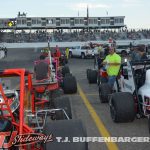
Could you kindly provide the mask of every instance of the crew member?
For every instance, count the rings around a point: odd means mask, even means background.
[[[65,51],[65,54],[68,61],[69,58],[69,48],[67,47]]]
[[[116,48],[113,47],[109,48],[109,55],[107,55],[103,62],[103,64],[107,65],[106,66],[106,70],[108,75],[108,83],[112,89],[113,87],[113,86],[119,71],[121,63],[121,57],[117,54],[115,53],[115,49]]]
[[[133,47],[130,49],[131,51],[130,53],[131,61],[140,61],[141,57],[139,53],[138,52],[138,47]]]
[[[59,49],[58,45],[56,45],[55,52],[55,57],[61,58],[59,57],[61,57],[61,53]]]
[[[137,50],[140,56],[140,60],[147,60],[148,58],[144,49],[145,48],[139,47],[138,50]]]

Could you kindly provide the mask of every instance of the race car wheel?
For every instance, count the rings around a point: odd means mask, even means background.
[[[95,70],[90,70],[88,74],[88,79],[89,83],[97,83],[97,71]]]
[[[111,93],[111,89],[109,85],[107,84],[100,84],[99,89],[99,96],[101,103],[107,103],[109,100],[109,96]]]
[[[89,73],[91,69],[87,69],[86,71],[87,79],[89,79]]]
[[[133,121],[136,115],[135,110],[135,106],[132,94],[127,92],[117,92],[119,93],[114,93],[111,98],[110,103],[110,110],[111,116],[114,122],[129,122]]]
[[[63,89],[65,94],[72,94],[77,92],[77,85],[76,78],[73,76],[65,76],[63,82]]]
[[[52,122],[51,120],[47,119],[43,130],[43,134],[47,135],[51,135],[51,133],[53,137],[53,141],[51,142],[45,142],[47,143],[43,144],[44,150],[88,150],[88,143],[86,142],[75,142],[74,139],[76,137],[87,137],[86,130],[81,121],[79,120],[62,120],[54,121]],[[59,140],[55,137],[62,137]]]
[[[150,115],[148,118],[148,123],[149,135],[150,133]]]
[[[72,119],[71,105],[70,102],[69,97],[65,96],[61,96],[63,97],[59,97],[54,100],[54,107],[57,109],[64,109],[64,110],[70,119]],[[62,119],[64,119],[64,117],[62,118]],[[65,119],[67,119],[66,116]],[[57,120],[60,120],[61,118],[59,119]],[[59,118],[59,116],[57,117]]]
[[[62,73],[63,77],[64,77],[66,73],[70,73],[70,71],[69,67],[65,65],[62,69]]]

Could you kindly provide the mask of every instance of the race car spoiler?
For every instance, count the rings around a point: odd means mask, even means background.
[[[144,65],[150,65],[150,60],[143,60],[141,61],[131,61],[129,62],[131,66]],[[127,66],[127,62],[125,62],[120,65],[122,66]]]
[[[19,68],[15,69],[8,69],[0,70],[0,77],[10,77],[15,76],[13,77],[18,76],[20,76],[23,71],[24,73],[24,75],[27,76],[28,74],[32,74],[30,71],[26,70],[23,68]]]
[[[132,66],[137,65],[150,65],[150,60],[142,60],[140,61],[131,61],[130,63]]]

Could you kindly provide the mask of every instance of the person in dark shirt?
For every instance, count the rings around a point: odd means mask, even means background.
[[[138,50],[138,52],[140,56],[140,60],[147,60],[148,58],[145,51],[142,47],[139,47]]]
[[[141,59],[141,57],[138,51],[138,47],[133,47],[129,50],[131,50],[130,53],[131,61],[140,61]]]
[[[40,56],[40,60],[37,61],[35,66],[34,69],[36,80],[40,81],[45,80],[47,80],[49,77],[48,73],[49,75],[49,67],[48,63],[45,59],[45,57],[46,56],[42,55]]]

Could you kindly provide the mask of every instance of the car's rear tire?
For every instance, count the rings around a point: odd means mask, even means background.
[[[106,84],[100,84],[99,89],[99,94],[100,102],[103,103],[108,103],[109,101],[109,96],[111,93],[111,89],[109,85],[105,83]]]
[[[130,122],[134,120],[136,114],[135,111],[135,106],[133,97],[131,93],[127,92],[120,92],[112,94],[112,96],[110,102],[110,110],[111,116],[114,122]]]
[[[85,128],[80,120],[65,120],[53,121],[47,120],[45,126],[43,130],[43,134],[48,135],[52,134],[54,136],[54,140],[52,142],[48,142],[44,144],[43,143],[44,149],[45,150],[88,150],[88,143],[86,142],[73,142],[73,139],[76,137],[85,137],[87,136]],[[65,142],[63,141],[65,137],[68,137],[69,142]],[[59,143],[58,141],[55,137],[62,137],[62,138]]]
[[[64,78],[65,74],[70,73],[70,70],[68,66],[66,64],[62,69],[62,74]]]
[[[91,69],[87,69],[86,71],[87,79],[89,79],[89,73]]]
[[[97,71],[95,70],[89,70],[88,75],[88,79],[89,83],[97,83]]]
[[[150,133],[150,115],[148,118],[148,123],[149,135]]]
[[[63,82],[63,89],[65,94],[72,94],[77,92],[77,85],[76,78],[73,76],[65,76]]]
[[[67,114],[70,119],[72,119],[71,105],[70,102],[69,97],[65,96],[61,96],[63,97],[59,97],[54,100],[54,107],[57,109],[64,109],[64,110]]]

